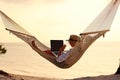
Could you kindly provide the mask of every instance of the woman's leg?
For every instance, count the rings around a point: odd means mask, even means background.
[[[43,52],[44,52],[49,55],[54,56],[51,51],[52,50],[47,50],[43,51],[36,46],[35,41],[32,41],[32,46],[37,49]]]

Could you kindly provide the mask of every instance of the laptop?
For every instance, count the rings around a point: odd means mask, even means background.
[[[50,40],[51,51],[55,53],[56,54],[57,54],[59,50],[63,45],[63,40]]]

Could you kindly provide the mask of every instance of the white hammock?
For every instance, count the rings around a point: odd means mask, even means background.
[[[91,24],[89,24],[87,28],[80,34],[83,34],[96,33],[97,32],[109,30],[113,21],[115,15],[120,2],[120,0],[112,0],[108,5],[96,18],[96,19],[93,20]]]
[[[39,41],[33,36],[25,30],[15,22],[11,19],[5,14],[1,11],[0,10],[0,15],[2,18],[4,24],[6,28],[6,30],[10,31],[12,33],[18,37],[23,40],[30,45],[32,49],[33,49],[39,54],[46,59],[57,66],[61,68],[68,68],[70,67],[78,61],[90,45],[98,38],[102,35],[104,34],[100,34],[98,33],[108,31],[112,23],[118,7],[120,2],[120,0],[115,0],[111,1],[103,11],[96,18],[85,30],[85,31],[82,32],[81,35],[84,35],[83,42],[81,45],[78,41],[75,46],[71,51],[69,57],[64,61],[60,63],[56,61],[56,57],[48,55],[41,51],[48,50],[50,49]],[[91,34],[95,34],[95,35],[91,37]],[[34,40],[34,44],[33,46],[33,42]]]

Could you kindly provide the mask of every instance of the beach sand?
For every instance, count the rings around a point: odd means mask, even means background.
[[[12,74],[6,72],[2,70],[0,70],[0,80],[64,80],[66,79],[61,79],[47,78],[38,77],[30,76],[26,76],[22,75]],[[85,77],[81,78],[67,79],[68,80],[120,80],[120,74],[115,75],[113,74],[109,75],[104,75],[92,77]]]
[[[109,75],[104,75],[92,77],[77,78],[73,79],[74,80],[120,80],[120,75],[116,75],[113,74]]]

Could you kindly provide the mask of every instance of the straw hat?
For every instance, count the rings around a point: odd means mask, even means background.
[[[76,35],[70,35],[70,38],[67,40],[65,41],[79,41],[81,39]]]

